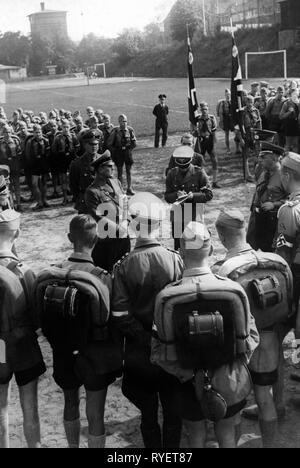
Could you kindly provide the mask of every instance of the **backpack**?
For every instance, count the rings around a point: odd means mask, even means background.
[[[250,336],[250,312],[247,298],[242,288],[232,281],[216,276],[212,276],[209,281],[203,281],[201,276],[197,282],[182,283],[182,280],[166,288],[158,295],[154,315],[154,337],[151,357],[151,361],[159,365],[182,380],[187,380],[192,377],[194,370],[211,370],[233,362],[237,357],[246,356],[251,351]]]
[[[34,326],[31,320],[29,312],[32,304],[25,280],[25,275],[28,269],[16,260],[12,258],[10,263],[5,266],[0,265],[0,340],[2,352],[4,359],[0,359],[2,364],[7,364],[15,372],[22,371],[34,366],[36,362],[40,362],[40,353],[35,350],[33,343],[33,339],[35,335]],[[25,356],[21,363],[20,356]]]
[[[66,350],[72,352],[81,351],[92,341],[101,341],[107,339],[107,328],[110,312],[110,290],[96,275],[84,271],[63,269],[58,267],[53,267],[41,272],[37,277],[34,290],[35,305],[38,309],[43,333],[53,348]]]
[[[276,254],[261,252],[257,252],[253,250],[248,253],[234,257],[226,261],[221,267],[218,272],[221,276],[227,277],[234,281],[238,282],[243,288],[248,296],[251,312],[254,317],[257,327],[259,331],[273,326],[278,323],[285,321],[292,313],[292,298],[293,280],[291,271],[288,265],[283,258]]]

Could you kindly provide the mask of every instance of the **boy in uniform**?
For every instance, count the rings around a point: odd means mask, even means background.
[[[15,242],[19,235],[20,229],[20,214],[11,209],[0,212],[0,246],[1,288],[5,285],[2,275],[15,275],[15,288],[14,297],[9,297],[10,293],[8,290],[1,291],[0,347],[0,448],[9,448],[8,412],[10,381],[14,375],[19,389],[20,401],[23,414],[23,425],[25,438],[29,448],[40,448],[41,442],[40,427],[38,409],[38,379],[46,371],[38,341],[37,333],[39,328],[39,322],[33,304],[32,292],[35,279],[35,275],[27,266],[23,265],[13,251]],[[9,320],[15,325],[6,327]],[[21,302],[21,306],[16,305]]]

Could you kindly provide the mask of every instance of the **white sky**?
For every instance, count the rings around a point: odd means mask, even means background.
[[[46,9],[68,10],[68,30],[70,37],[74,40],[80,40],[85,33],[93,32],[98,35],[109,37],[114,37],[125,28],[130,27],[142,28],[153,21],[159,21],[163,20],[176,0],[44,0]],[[21,30],[19,31],[26,34],[30,32],[29,22],[27,15],[34,13],[40,10],[40,0],[0,0],[0,32]]]

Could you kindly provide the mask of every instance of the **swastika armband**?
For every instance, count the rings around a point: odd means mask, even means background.
[[[293,243],[288,241],[284,235],[285,234],[281,234],[278,238],[277,241],[277,248],[283,248],[285,247],[291,249],[295,246],[294,245]]]

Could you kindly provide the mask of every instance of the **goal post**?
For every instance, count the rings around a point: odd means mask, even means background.
[[[98,70],[102,68],[103,72],[103,78],[106,78],[106,64],[104,63],[97,63],[99,64],[94,64],[94,72],[98,74]]]
[[[256,52],[246,52],[245,55],[245,77],[248,81],[249,73],[248,58],[249,56],[262,55],[281,54],[283,55],[284,69],[284,79],[287,79],[287,51],[285,50],[278,50],[276,51]]]

